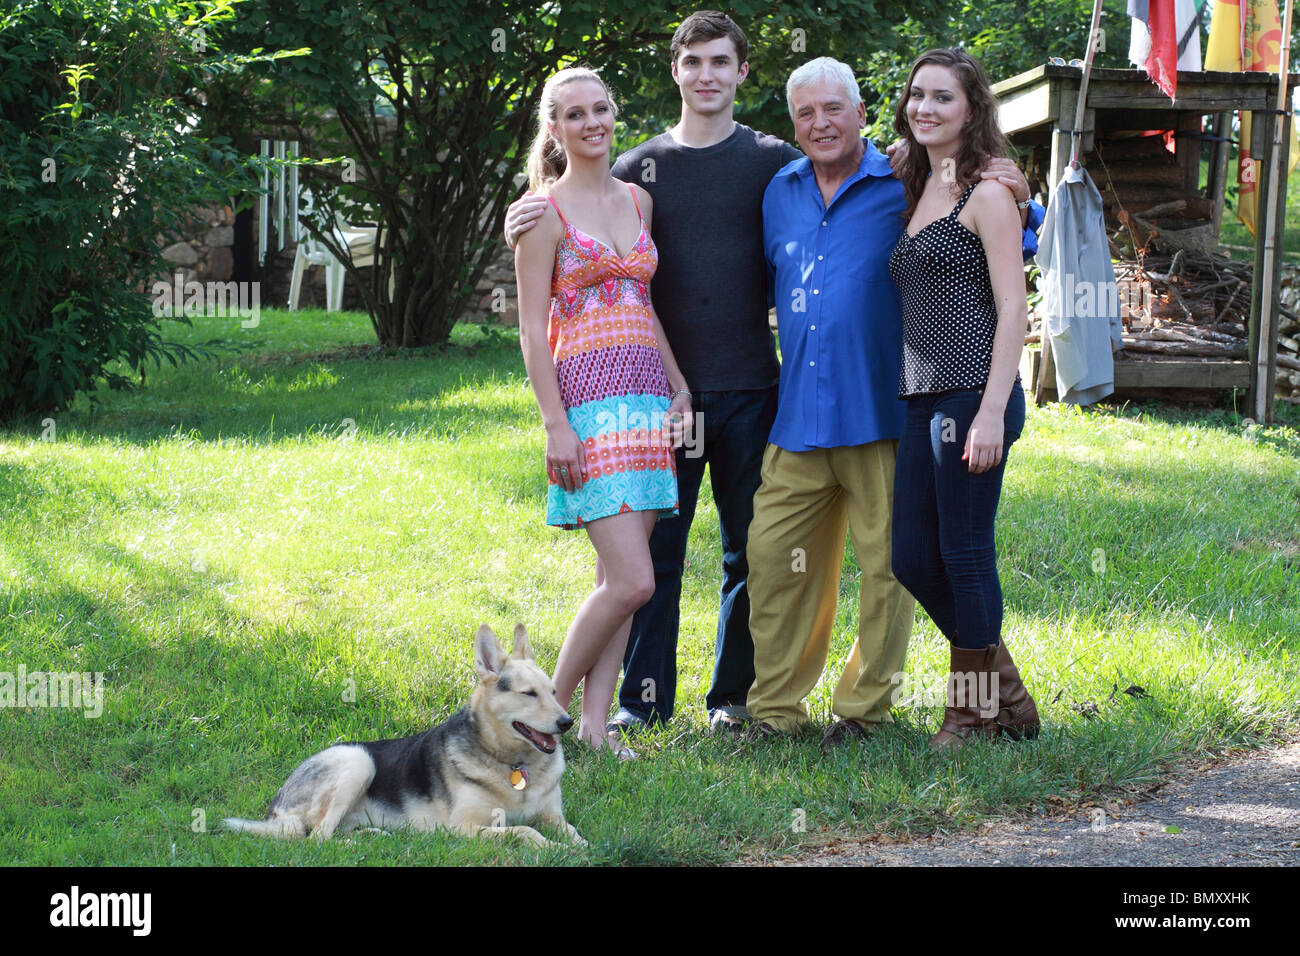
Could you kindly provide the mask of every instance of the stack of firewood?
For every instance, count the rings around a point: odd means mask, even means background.
[[[1279,329],[1278,360],[1276,383],[1276,395],[1295,404],[1300,404],[1300,364],[1295,361],[1300,355],[1300,267],[1289,263],[1282,267],[1281,309],[1277,320]]]
[[[1252,266],[1211,253],[1180,249],[1171,255],[1148,250],[1138,258],[1116,261],[1125,353],[1248,360],[1246,317],[1250,306]],[[1300,318],[1295,307],[1300,296],[1300,277],[1292,269],[1284,272],[1275,394],[1300,403]]]
[[[1116,357],[1159,361],[1160,357],[1248,360],[1246,321],[1250,310],[1253,264],[1231,260],[1221,255],[1215,224],[1215,202],[1199,189],[1200,140],[1191,131],[1152,136],[1131,130],[1098,130],[1094,147],[1084,161],[1102,197],[1106,230],[1119,287],[1124,347]],[[1276,385],[1276,396],[1300,404],[1300,265],[1283,264]],[[1026,155],[1026,175],[1041,193],[1047,184],[1050,150],[1036,146]],[[1041,317],[1033,310],[1027,344],[1041,341]],[[1175,154],[1167,148],[1172,140],[1182,152]]]

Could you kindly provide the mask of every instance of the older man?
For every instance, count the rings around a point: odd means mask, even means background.
[[[787,82],[787,101],[804,157],[783,167],[767,187],[763,201],[764,249],[773,282],[782,357],[776,418],[765,452],[749,537],[751,616],[756,676],[746,702],[759,736],[793,732],[810,722],[804,699],[820,679],[829,651],[847,529],[861,570],[858,635],[833,694],[832,709],[838,719],[824,735],[823,748],[867,734],[887,721],[894,675],[903,669],[913,615],[914,601],[891,573],[890,550],[894,463],[905,410],[897,394],[901,347],[900,302],[887,263],[903,227],[904,191],[886,156],[861,136],[867,120],[856,81],[847,65],[823,56],[796,69]]]

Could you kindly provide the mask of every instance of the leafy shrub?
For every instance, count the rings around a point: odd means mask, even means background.
[[[165,340],[148,291],[150,281],[167,271],[159,253],[193,204],[219,201],[255,186],[256,160],[238,155],[226,140],[193,134],[203,81],[218,71],[240,70],[247,58],[220,58],[208,48],[206,33],[216,22],[232,17],[232,0],[193,2],[146,0],[12,0],[0,15],[0,420],[65,408],[79,392],[93,396],[100,380],[117,390],[132,384],[117,362],[142,370],[146,360],[177,362],[204,352]]]

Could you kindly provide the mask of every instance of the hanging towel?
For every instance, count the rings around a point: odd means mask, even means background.
[[[1118,288],[1110,256],[1100,195],[1086,169],[1067,167],[1047,209],[1039,251],[1035,258],[1043,273],[1039,280],[1044,341],[1050,341],[1055,363],[1059,401],[1082,405],[1091,404],[1114,392],[1113,351],[1122,347]]]

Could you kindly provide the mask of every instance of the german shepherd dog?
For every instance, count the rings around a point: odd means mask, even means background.
[[[553,683],[536,662],[523,624],[516,625],[510,657],[486,623],[475,634],[475,667],[480,680],[466,707],[427,731],[406,738],[336,744],[310,757],[296,768],[272,800],[265,820],[225,819],[228,829],[288,839],[309,834],[323,841],[335,833],[361,828],[408,827],[418,830],[449,829],[468,836],[511,834],[543,847],[551,842],[526,823],[536,820],[555,826],[573,843],[587,843],[563,817],[560,782],[565,763],[558,736],[569,730],[574,721],[557,702]]]

